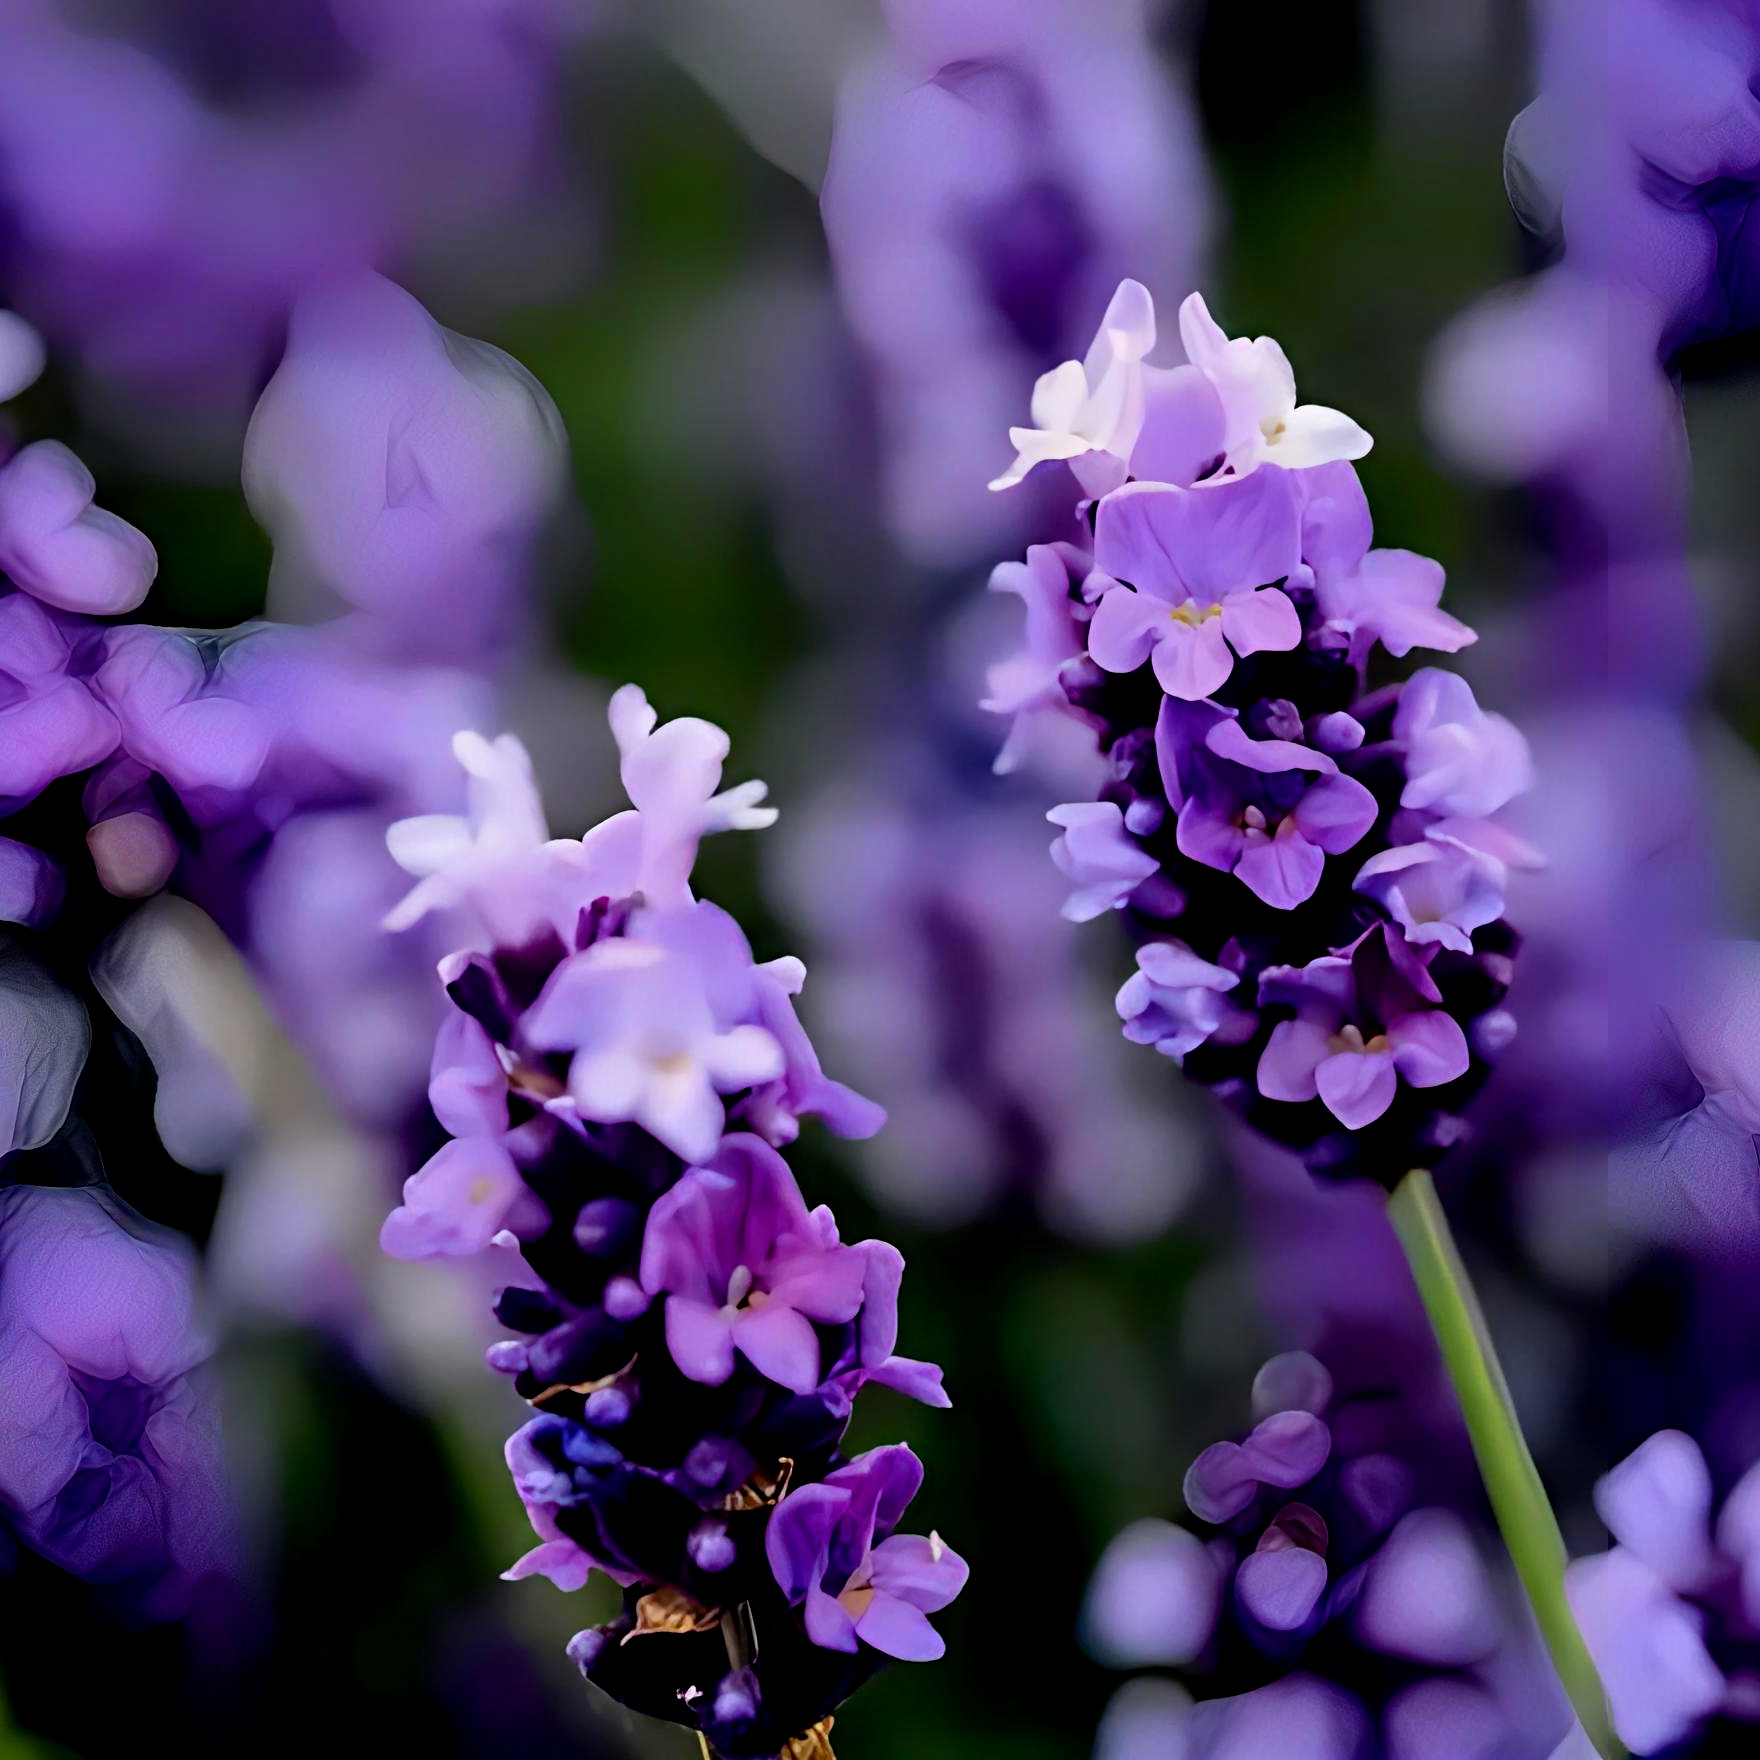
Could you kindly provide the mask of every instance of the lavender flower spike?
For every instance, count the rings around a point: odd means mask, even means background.
[[[884,1117],[872,1103],[826,1077],[792,1006],[806,974],[798,959],[757,962],[736,922],[689,886],[697,843],[707,832],[770,824],[759,782],[720,790],[726,734],[690,717],[664,724],[633,685],[614,694],[609,713],[632,806],[578,840],[550,840],[518,742],[461,734],[456,750],[473,777],[469,817],[393,825],[391,849],[423,878],[392,923],[438,911],[459,940],[440,972],[455,1009],[436,1044],[429,1100],[452,1139],[410,1179],[381,1236],[386,1252],[411,1258],[517,1250],[524,1273],[498,1296],[496,1314],[513,1335],[488,1354],[536,1409],[506,1453],[538,1542],[506,1575],[540,1575],[571,1591],[600,1571],[624,1591],[623,1612],[569,1645],[586,1677],[626,1706],[692,1729],[723,1760],[763,1760],[822,1739],[833,1710],[886,1660],[931,1660],[943,1647],[928,1618],[959,1593],[966,1567],[942,1542],[895,1533],[923,1472],[902,1446],[846,1460],[840,1446],[855,1398],[873,1381],[935,1406],[947,1404],[938,1367],[896,1354],[903,1258],[884,1241],[843,1242],[829,1209],[809,1207],[780,1152],[810,1112],[844,1135],[869,1135]]]
[[[1442,569],[1411,552],[1373,549],[1368,503],[1350,462],[1370,451],[1371,437],[1346,414],[1297,401],[1293,369],[1275,340],[1228,338],[1194,292],[1179,311],[1187,367],[1153,367],[1153,313],[1141,288],[1123,283],[1086,363],[1059,368],[1034,389],[1034,428],[1010,433],[1020,455],[1003,488],[1040,462],[1066,459],[1088,499],[1080,514],[1092,547],[1032,551],[1026,572],[997,581],[1021,594],[1030,614],[1026,652],[998,668],[988,707],[1014,719],[1000,769],[1023,742],[1026,719],[1063,714],[1090,730],[1106,767],[1096,800],[1058,806],[1053,858],[1072,883],[1066,917],[1119,916],[1137,946],[1137,969],[1116,998],[1126,1037],[1164,1053],[1320,1175],[1378,1181],[1456,1384],[1488,1491],[1556,1665],[1585,1729],[1605,1754],[1615,1750],[1595,1669],[1565,1600],[1558,1530],[1472,1310],[1428,1171],[1468,1130],[1462,1111],[1516,1026],[1503,1005],[1518,941],[1503,916],[1508,869],[1538,860],[1498,817],[1533,778],[1527,743],[1511,722],[1481,709],[1461,676],[1429,666],[1402,681],[1379,658],[1467,647],[1474,633],[1441,609]],[[1238,1574],[1235,1594],[1267,1631],[1303,1630],[1326,1587],[1324,1523],[1297,1505]],[[1277,1448],[1300,1448],[1311,1427],[1292,1419],[1289,1434],[1206,1456],[1189,1488],[1197,1512],[1226,1521],[1256,1481],[1291,1486]],[[1216,1725],[1203,1708],[1167,1745],[1212,1747]]]

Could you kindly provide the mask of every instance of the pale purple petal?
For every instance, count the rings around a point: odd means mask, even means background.
[[[723,1308],[676,1294],[667,1296],[664,1313],[664,1328],[668,1349],[679,1370],[691,1380],[716,1387],[726,1382],[734,1370],[734,1328],[731,1314]]]
[[[1381,1116],[1393,1102],[1398,1082],[1393,1054],[1385,1052],[1345,1052],[1325,1058],[1315,1072],[1319,1097],[1346,1129],[1361,1129]]]
[[[1108,672],[1128,673],[1137,669],[1148,657],[1169,617],[1167,604],[1158,599],[1123,586],[1110,587],[1100,599],[1088,628],[1088,653],[1095,663]]]
[[[1290,815],[1306,837],[1327,854],[1340,854],[1356,845],[1372,826],[1379,811],[1374,797],[1364,785],[1347,775],[1322,776],[1305,791]]]
[[[1254,473],[1250,477],[1188,490],[1157,484],[1127,484],[1101,502],[1095,532],[1095,562],[1107,573],[1176,604],[1190,597],[1202,604],[1219,602],[1229,594],[1285,580],[1299,565],[1299,515],[1292,479],[1283,472]]]
[[[819,1384],[819,1344],[811,1324],[805,1316],[777,1301],[741,1312],[733,1319],[731,1341],[762,1375],[793,1392],[805,1394]],[[679,1361],[671,1324],[673,1302],[669,1300],[667,1314],[668,1343]],[[706,1380],[710,1377],[695,1373],[681,1360],[680,1367],[694,1379]]]
[[[877,1650],[898,1660],[915,1661],[934,1661],[945,1653],[945,1643],[921,1610],[905,1601],[883,1593],[877,1593],[854,1625],[861,1640]]]
[[[1213,695],[1230,677],[1234,662],[1226,641],[1221,617],[1207,616],[1195,624],[1165,618],[1151,657],[1156,680],[1168,695],[1186,701],[1198,701]]]
[[[1298,647],[1302,636],[1299,614],[1286,594],[1276,587],[1265,587],[1249,593],[1233,594],[1222,602],[1221,624],[1230,644],[1242,656],[1262,651],[1285,651]]]
[[[1710,1474],[1698,1445],[1681,1431],[1665,1430],[1656,1433],[1597,1483],[1595,1508],[1620,1545],[1640,1559],[1675,1590],[1688,1593],[1701,1587],[1718,1569],[1710,1534],[1713,1489]]]
[[[1298,742],[1276,739],[1252,739],[1236,719],[1221,719],[1210,726],[1204,737],[1207,748],[1221,758],[1263,774],[1274,774],[1295,770],[1331,775],[1337,772],[1338,766],[1332,758]]]
[[[1194,1534],[1167,1521],[1146,1517],[1129,1525],[1112,1539],[1095,1570],[1087,1592],[1082,1621],[1085,1647],[1111,1668],[1178,1667],[1194,1661],[1208,1642],[1215,1625],[1222,1585],[1221,1573],[1206,1544]]]
[[[1282,821],[1270,838],[1261,833],[1247,836],[1234,872],[1262,901],[1278,909],[1292,909],[1313,895],[1324,872],[1324,853],[1305,836],[1294,814]]]
[[[966,1561],[936,1536],[893,1535],[872,1549],[870,1578],[875,1587],[926,1612],[933,1613],[947,1607],[959,1594],[970,1576]]]
[[[1400,1076],[1412,1087],[1425,1088],[1442,1085],[1464,1074],[1471,1058],[1463,1030],[1454,1017],[1439,1009],[1400,1016],[1387,1024],[1386,1036],[1393,1048],[1393,1062]]]
[[[1318,1095],[1317,1072],[1320,1063],[1330,1056],[1331,1032],[1311,1020],[1299,1019],[1276,1025],[1257,1065],[1256,1080],[1260,1092],[1268,1099],[1291,1102],[1311,1101]]]
[[[1705,1645],[1703,1614],[1677,1598],[1654,1572],[1633,1554],[1618,1549],[1570,1564],[1565,1579],[1571,1606],[1607,1690],[1614,1723],[1624,1741],[1638,1754],[1655,1754],[1683,1740],[1722,1703],[1726,1690],[1724,1677]]]

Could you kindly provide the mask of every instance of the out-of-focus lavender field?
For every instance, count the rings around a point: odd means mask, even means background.
[[[1164,0],[0,0],[0,1760],[175,1750],[829,1760],[1548,1760],[1750,1753],[1760,1714],[1760,719],[1752,574],[1760,16],[1745,0],[1320,0],[1303,7]],[[1430,1175],[1465,1271],[1424,1242]]]

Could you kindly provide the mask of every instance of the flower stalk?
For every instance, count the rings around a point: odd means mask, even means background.
[[[1390,1192],[1387,1211],[1423,1302],[1464,1417],[1486,1491],[1507,1548],[1561,1682],[1588,1737],[1603,1760],[1624,1760],[1626,1751],[1611,1728],[1604,1689],[1566,1598],[1564,1574],[1569,1555],[1522,1429],[1479,1304],[1452,1237],[1431,1174],[1420,1167],[1409,1172]]]

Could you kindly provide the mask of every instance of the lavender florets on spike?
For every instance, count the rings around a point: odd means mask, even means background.
[[[623,1613],[569,1647],[586,1676],[625,1705],[696,1730],[726,1760],[825,1752],[830,1713],[886,1659],[931,1660],[943,1647],[928,1618],[958,1594],[967,1566],[937,1538],[898,1532],[923,1470],[903,1444],[845,1457],[841,1444],[855,1397],[869,1381],[945,1406],[939,1368],[895,1354],[902,1256],[884,1241],[842,1242],[829,1208],[810,1209],[780,1153],[809,1113],[843,1136],[869,1136],[884,1120],[879,1107],[825,1076],[793,1010],[805,969],[793,958],[758,964],[736,922],[688,886],[699,838],[712,831],[769,825],[762,783],[718,792],[727,736],[700,719],[662,724],[634,686],[616,692],[609,711],[632,807],[577,840],[549,840],[525,755],[515,739],[460,734],[455,749],[471,780],[471,817],[402,821],[389,835],[393,853],[420,881],[388,920],[395,928],[445,910],[467,940],[440,968],[454,1010],[436,1043],[430,1103],[451,1138],[410,1181],[382,1236],[387,1251],[407,1258],[517,1248],[530,1275],[500,1293],[496,1314],[513,1335],[488,1354],[538,1412],[508,1443],[507,1463],[540,1542],[507,1573],[577,1589],[598,1569],[624,1589]]]
[[[1195,294],[1179,313],[1187,366],[1151,367],[1156,321],[1145,289],[1124,282],[1086,359],[1046,374],[1033,393],[1033,426],[1010,431],[1020,457],[992,486],[1005,489],[1040,462],[1066,460],[1086,491],[1081,542],[1040,546],[996,570],[991,588],[1021,596],[1028,616],[1024,651],[993,670],[988,707],[1013,719],[999,769],[1018,761],[1035,718],[1072,715],[1092,728],[1111,771],[1099,799],[1055,808],[1053,858],[1072,886],[1065,914],[1079,921],[1119,910],[1138,945],[1137,969],[1118,994],[1126,1037],[1162,1051],[1318,1172],[1396,1182],[1411,1166],[1432,1164],[1465,1129],[1459,1112],[1514,1029],[1503,1006],[1517,940],[1502,915],[1509,870],[1535,859],[1496,816],[1531,780],[1527,745],[1513,725],[1479,707],[1462,677],[1435,667],[1384,680],[1379,656],[1462,649],[1475,635],[1441,608],[1442,568],[1410,551],[1373,548],[1369,507],[1353,464],[1372,444],[1356,422],[1332,409],[1296,404],[1293,373],[1274,340],[1226,338]]]

